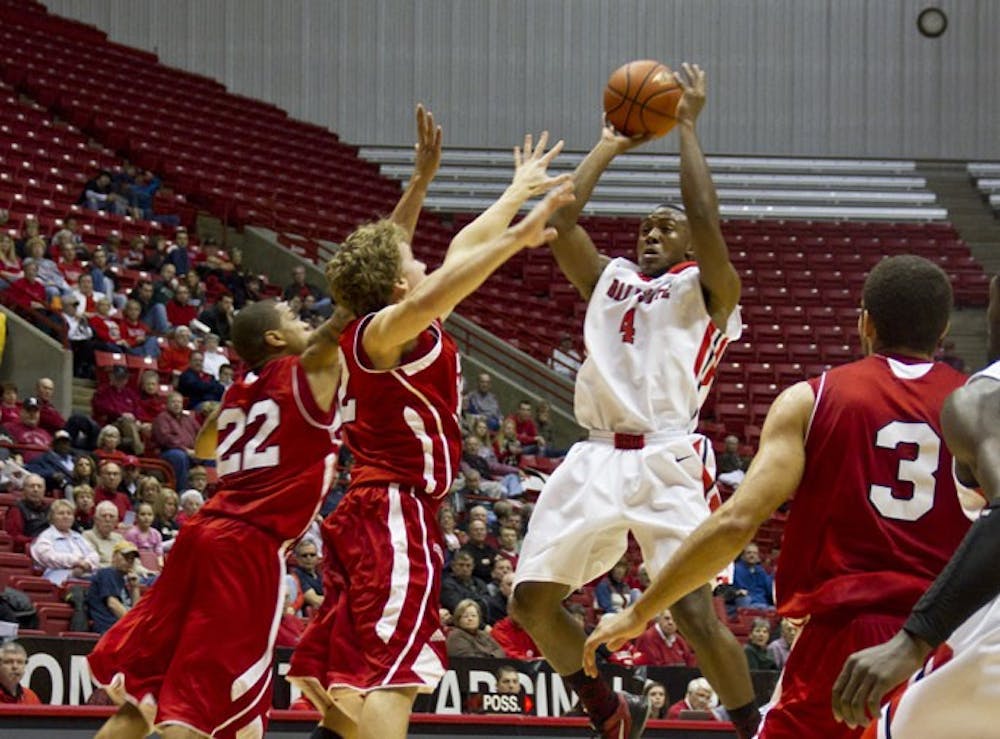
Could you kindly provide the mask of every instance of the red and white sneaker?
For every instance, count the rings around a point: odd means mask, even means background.
[[[647,697],[618,692],[619,708],[599,727],[597,736],[603,739],[640,739],[650,714],[650,706]]]

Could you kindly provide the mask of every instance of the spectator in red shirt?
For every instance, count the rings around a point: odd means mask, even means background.
[[[41,451],[23,450],[22,455],[25,462],[30,462],[45,453],[52,441],[53,436],[39,425],[41,404],[36,397],[28,397],[22,404],[19,421],[6,425],[6,430],[17,446],[28,445],[46,447]]]
[[[27,654],[24,648],[16,642],[12,641],[0,646],[0,704],[40,705],[41,701],[35,692],[20,684],[24,677],[27,660]]]
[[[119,448],[121,441],[121,433],[117,427],[112,424],[107,424],[100,430],[94,454],[100,464],[110,460],[123,465],[129,455]]]
[[[59,270],[63,275],[68,285],[72,287],[76,285],[81,275],[85,273],[86,269],[77,256],[77,252],[76,245],[71,236],[64,238],[59,242],[59,254],[56,264]]]
[[[20,279],[13,281],[5,291],[7,298],[16,305],[26,310],[43,311],[47,310],[47,299],[44,285],[38,280],[38,267],[32,260],[26,260],[24,266],[24,276]]]
[[[184,410],[184,398],[179,392],[171,392],[168,396],[166,410],[159,414],[153,422],[152,437],[155,444],[160,450],[160,456],[174,468],[177,489],[184,490],[188,487],[187,477],[194,451],[194,442],[200,426],[192,414]]]
[[[153,422],[158,415],[166,409],[166,397],[161,391],[158,372],[151,370],[147,370],[141,376],[139,392],[140,398],[140,407],[136,417],[140,424],[140,432],[145,437],[151,435]]]
[[[118,490],[122,479],[122,472],[121,467],[118,463],[111,461],[106,461],[100,467],[98,475],[99,485],[94,491],[95,506],[105,501],[111,502],[118,511],[120,521],[124,520],[126,515],[131,509],[131,502],[127,495]]]
[[[130,348],[122,336],[120,323],[116,317],[112,315],[110,298],[103,296],[96,300],[96,313],[88,320],[94,331],[96,339],[95,346],[99,349],[112,352],[124,352]]]
[[[168,341],[166,347],[162,349],[158,364],[161,371],[169,371],[178,375],[188,367],[193,349],[192,344],[192,336],[190,330],[187,326],[176,326],[168,335]]]
[[[27,546],[42,531],[48,527],[48,517],[49,503],[44,499],[45,481],[41,476],[33,473],[25,476],[22,491],[22,498],[8,509],[4,521],[4,528],[13,540],[13,548],[15,552],[25,552]]]
[[[546,440],[539,435],[534,422],[532,404],[527,400],[521,400],[518,406],[518,412],[508,417],[514,420],[517,438],[521,445],[524,454],[538,454],[544,451]]]
[[[0,425],[5,426],[18,421],[20,417],[19,391],[17,385],[11,382],[7,382],[2,384],[2,400],[0,400]]]
[[[681,711],[696,711],[711,714],[705,720],[718,720],[712,711],[717,702],[717,698],[711,686],[705,678],[701,677],[689,681],[686,697],[670,706],[667,715],[668,720],[680,718]]]
[[[21,261],[16,252],[13,239],[7,234],[0,234],[0,290],[8,287],[10,283],[22,277],[23,273]]]
[[[695,668],[697,660],[694,652],[684,639],[678,634],[676,625],[669,610],[665,610],[656,619],[653,625],[649,628],[635,640],[635,647],[641,654],[636,663],[660,666],[682,665]]]
[[[160,353],[159,346],[156,337],[152,335],[150,328],[141,319],[142,304],[135,300],[128,300],[122,316],[118,322],[122,340],[126,346],[126,350],[129,354],[150,357],[158,357]]]
[[[171,325],[175,327],[188,325],[198,316],[198,308],[190,303],[191,295],[190,289],[185,283],[181,283],[177,287],[173,298],[166,304],[167,318]]]
[[[92,399],[92,407],[94,419],[100,424],[105,425],[116,422],[121,418],[126,418],[134,423],[141,408],[141,398],[138,391],[129,383],[129,373],[127,368],[123,366],[117,366],[112,369],[108,383],[99,386]]]

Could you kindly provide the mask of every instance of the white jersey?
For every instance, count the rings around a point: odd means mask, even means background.
[[[969,379],[966,384],[969,384],[982,378],[993,379],[991,380],[1000,381],[1000,360],[994,362],[978,372],[974,373]]]
[[[693,432],[697,425],[699,409],[707,396],[726,345],[741,336],[742,322],[738,307],[729,315],[725,333],[716,328],[707,312],[696,262],[681,262],[656,279],[644,276],[633,262],[620,258],[610,261],[598,280],[587,308],[584,332],[588,355],[578,374],[575,393],[575,412],[578,423],[588,429],[638,434],[667,430]]]

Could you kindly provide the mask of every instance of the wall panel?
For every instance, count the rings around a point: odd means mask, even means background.
[[[683,60],[699,61],[710,73],[710,102],[699,127],[706,149],[717,152],[767,154],[998,158],[996,137],[1000,115],[1000,69],[996,57],[1000,26],[1000,4],[992,0],[938,0],[951,19],[947,33],[936,41],[919,36],[914,21],[924,0],[287,0],[45,0],[51,11],[98,25],[118,41],[154,51],[167,63],[216,78],[235,92],[273,102],[298,117],[331,127],[352,143],[400,143],[412,139],[411,108],[420,99],[439,112],[451,145],[511,146],[527,131],[548,127],[575,149],[590,147],[599,130],[601,90],[610,71],[628,59],[653,57],[677,65]],[[676,142],[670,137],[650,147],[672,151]]]

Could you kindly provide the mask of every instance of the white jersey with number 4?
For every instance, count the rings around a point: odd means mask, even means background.
[[[742,323],[738,307],[729,315],[725,333],[716,328],[707,312],[696,262],[681,262],[659,277],[647,278],[633,262],[617,257],[602,272],[588,304],[584,332],[588,356],[578,374],[575,393],[576,420],[587,429],[637,434],[668,430],[692,433],[697,425],[698,412],[709,391],[726,345],[741,335]]]

